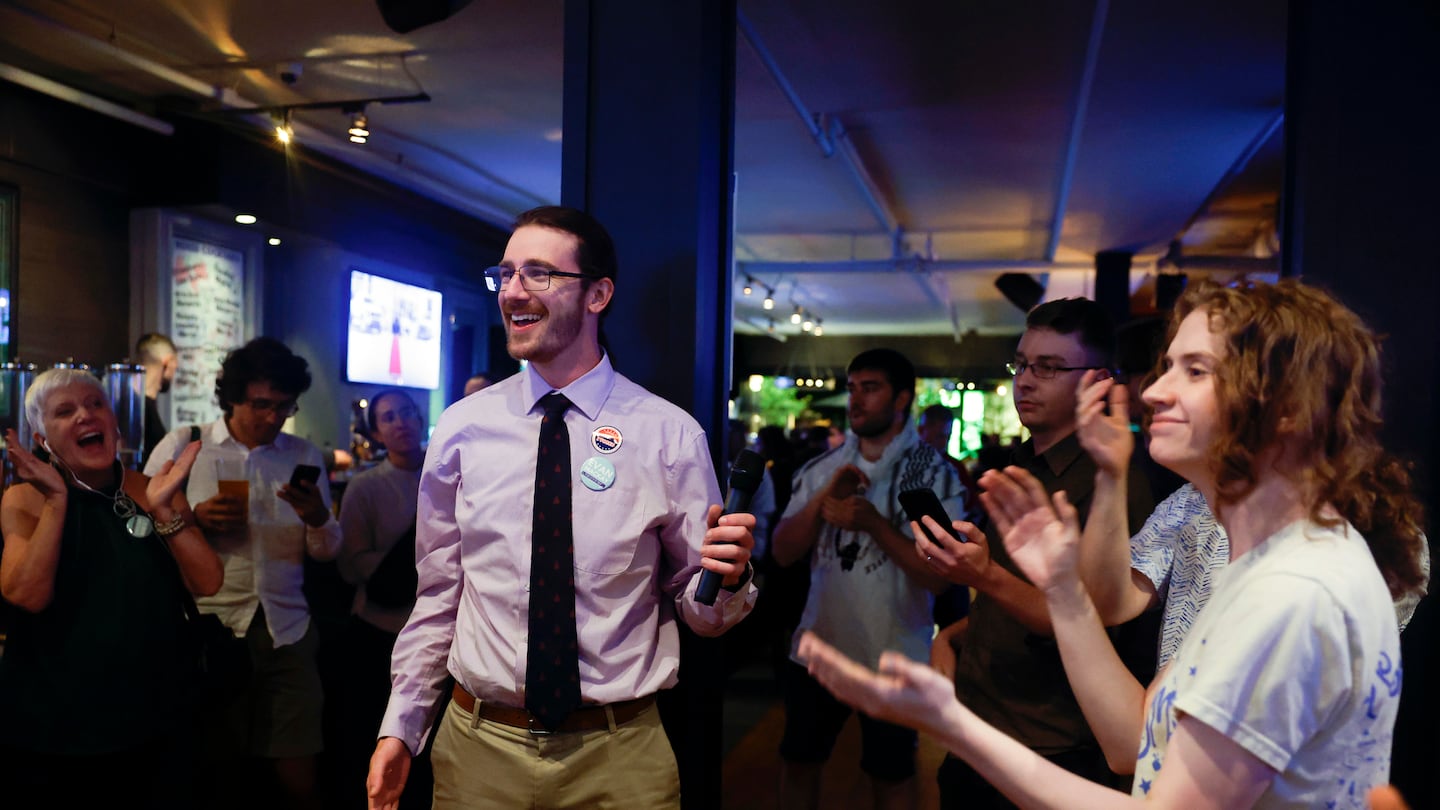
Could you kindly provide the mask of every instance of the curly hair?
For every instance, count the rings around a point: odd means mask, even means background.
[[[1422,506],[1413,493],[1408,464],[1390,455],[1380,443],[1382,379],[1379,340],[1356,314],[1325,292],[1292,280],[1283,280],[1275,285],[1247,282],[1233,288],[1206,281],[1188,287],[1176,304],[1167,341],[1173,340],[1180,323],[1192,312],[1205,312],[1210,327],[1227,348],[1215,376],[1220,426],[1209,456],[1220,505],[1234,503],[1254,490],[1260,470],[1259,456],[1281,436],[1294,437],[1305,488],[1314,494],[1309,517],[1319,525],[1333,525],[1340,522],[1325,515],[1329,504],[1364,536],[1379,567],[1395,597],[1424,586],[1419,560],[1422,537]]]
[[[282,342],[274,338],[261,336],[227,353],[216,379],[215,396],[225,415],[230,416],[234,405],[244,403],[249,384],[253,382],[267,382],[278,391],[298,397],[308,390],[312,382],[307,361],[295,354]]]

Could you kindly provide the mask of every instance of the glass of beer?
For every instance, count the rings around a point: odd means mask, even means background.
[[[215,463],[218,493],[223,496],[232,497],[238,500],[242,507],[242,512],[248,511],[249,491],[249,482],[244,458],[222,457],[216,459]]]

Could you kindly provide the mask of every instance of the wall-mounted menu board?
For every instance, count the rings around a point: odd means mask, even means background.
[[[214,398],[215,378],[226,353],[245,342],[245,255],[242,251],[181,236],[172,236],[170,249],[172,274],[169,334],[179,353],[178,371],[171,387],[171,426],[202,425],[218,419],[221,412]]]

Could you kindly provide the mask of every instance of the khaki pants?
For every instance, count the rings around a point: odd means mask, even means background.
[[[477,718],[452,701],[439,724],[432,756],[435,783],[434,810],[585,808],[589,810],[647,810],[651,808],[680,808],[678,769],[656,707],[652,706],[628,723],[617,728],[566,734],[540,735]]]

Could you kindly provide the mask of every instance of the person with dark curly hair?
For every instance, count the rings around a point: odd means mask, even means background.
[[[1140,730],[1132,802],[1187,808],[1357,806],[1369,790],[1386,782],[1401,683],[1400,643],[1392,599],[1423,586],[1421,510],[1405,467],[1379,443],[1381,371],[1377,339],[1357,316],[1325,293],[1295,282],[1229,288],[1204,282],[1186,291],[1177,305],[1160,374],[1143,396],[1151,414],[1151,455],[1196,485],[1229,538],[1230,561],[1169,665],[1146,691],[1113,656],[1079,569],[1080,528],[1063,492],[1048,499],[1029,482],[990,474],[983,497],[1017,563],[1043,592],[1070,679],[1108,684],[1109,700],[1085,706],[1092,725],[1129,717]],[[801,648],[818,678],[847,701],[930,732],[1023,807],[1111,807],[1126,803],[1120,795],[1049,765],[984,723],[956,700],[947,682],[923,666],[889,654],[876,673],[847,660],[812,635]]]
[[[246,690],[221,705],[211,707],[204,719],[204,775],[213,783],[207,800],[218,806],[255,806],[251,801],[274,802],[248,797],[255,786],[275,783],[296,807],[315,797],[316,757],[322,747],[322,691],[317,664],[318,634],[302,591],[304,557],[324,562],[335,558],[341,545],[341,529],[332,513],[328,483],[295,475],[301,465],[324,470],[322,452],[310,442],[283,432],[285,421],[299,409],[298,399],[312,384],[307,361],[276,339],[262,336],[227,354],[216,380],[215,394],[224,416],[207,426],[180,426],[165,437],[147,462],[147,473],[176,455],[194,436],[203,446],[188,480],[187,493],[199,525],[225,564],[225,584],[217,595],[197,600],[200,611],[214,614],[249,645],[254,673]]]

